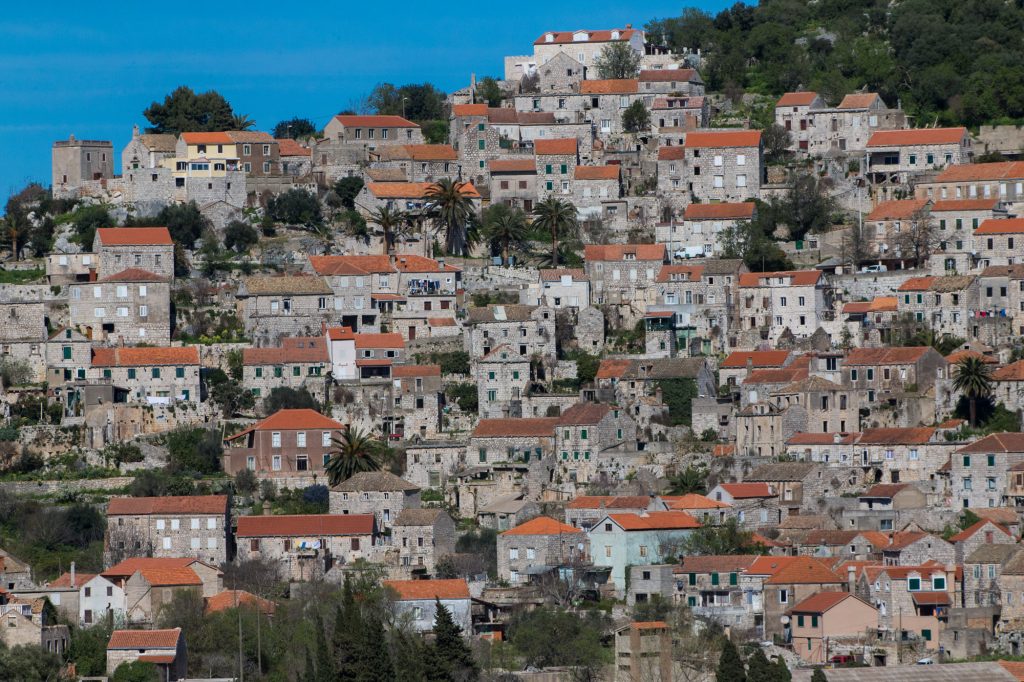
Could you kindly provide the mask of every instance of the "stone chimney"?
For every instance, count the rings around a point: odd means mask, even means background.
[[[746,360],[746,368],[748,372],[753,369],[753,364],[752,359],[753,358],[749,357]]]
[[[853,594],[857,593],[856,592],[856,567],[852,565],[847,567],[847,575],[848,591]]]
[[[133,136],[132,134],[133,139],[134,139],[138,138],[140,134],[140,130],[138,125],[136,124],[134,125],[133,126]]]
[[[72,588],[76,587],[76,565],[74,561],[72,561],[70,567],[70,585]]]
[[[271,506],[270,502],[265,500],[262,505],[263,514],[266,515],[270,515],[271,511]]]

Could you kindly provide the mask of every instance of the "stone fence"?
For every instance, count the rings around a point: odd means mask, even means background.
[[[13,494],[24,495],[50,495],[60,492],[79,492],[91,490],[116,491],[122,489],[131,484],[134,478],[129,476],[111,478],[89,479],[29,481],[6,481],[0,482],[0,491]]]

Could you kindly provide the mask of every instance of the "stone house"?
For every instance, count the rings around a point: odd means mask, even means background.
[[[117,345],[140,343],[162,345],[170,344],[173,321],[171,317],[170,296],[171,281],[162,275],[132,267],[100,278],[94,282],[69,284],[69,317],[71,326],[87,330],[93,341]]]
[[[823,479],[822,469],[818,464],[807,462],[781,462],[783,463],[763,464],[743,478],[745,483],[767,483],[770,489],[777,495],[780,507],[787,509],[791,515],[799,514],[801,508],[811,508],[817,501],[838,492],[829,488],[830,483]]]
[[[76,196],[79,190],[87,183],[98,180],[114,178],[114,163],[113,145],[110,141],[96,140],[80,140],[71,134],[68,139],[55,141],[52,146],[52,186],[55,198],[62,198]]]
[[[437,579],[389,580],[383,581],[382,586],[393,595],[392,605],[396,619],[400,622],[408,622],[408,626],[415,632],[432,632],[434,625],[438,603],[447,609],[455,623],[466,636],[472,634],[472,615],[470,589],[465,579],[458,579]]]
[[[420,126],[407,120],[400,116],[386,115],[336,115],[328,122],[323,131],[324,138],[344,142],[351,146],[363,147],[371,151],[377,148],[392,145],[423,144],[424,140]]]
[[[1018,204],[1024,200],[1024,163],[1011,161],[969,164],[967,163],[950,165],[933,178],[924,178],[914,186],[916,196],[932,198],[936,200],[954,200],[998,197],[1012,213],[1019,210]]]
[[[603,139],[619,136],[626,132],[622,121],[622,117],[627,108],[638,100],[649,106],[653,101],[653,96],[640,94],[638,79],[633,79],[589,80],[580,83],[579,92],[584,98],[585,117],[590,120],[597,135]],[[589,102],[589,111],[586,110]]]
[[[1006,212],[1000,199],[991,197],[987,199],[936,200],[931,206],[930,211],[933,227],[937,227],[938,247],[932,251],[930,259],[930,269],[933,274],[950,274],[967,273],[977,268],[977,257],[972,252],[978,248],[973,235],[982,222],[995,218],[1006,218]]]
[[[161,679],[183,679],[187,676],[188,662],[185,638],[180,628],[157,630],[114,630],[106,646],[106,674],[111,677],[121,665],[133,663],[137,661],[153,663]]]
[[[783,350],[769,350],[767,351],[733,351],[724,360],[719,363],[719,384],[731,387],[739,387],[754,370],[780,369],[791,365],[798,357],[789,351]]]
[[[1011,593],[1004,594],[1000,588],[1003,582],[1002,573],[1003,566],[1014,560],[1021,550],[1020,545],[1008,543],[983,544],[963,558],[963,603],[965,608],[992,606],[1002,606]],[[1014,599],[1010,598],[1007,607],[1012,605]],[[1010,620],[1000,617],[1003,622]]]
[[[53,252],[46,256],[46,271],[47,281],[50,285],[57,286],[78,282],[88,281],[91,275],[96,270],[96,253],[60,253],[55,246]]]
[[[456,441],[425,441],[408,444],[405,450],[406,460],[404,479],[418,486],[422,489],[446,487],[450,478],[463,464],[466,453],[466,447],[464,443]]]
[[[856,595],[878,608],[878,627],[894,628],[913,633],[930,649],[937,649],[940,632],[944,629],[949,608],[961,606],[960,587],[956,570],[937,562],[929,562],[924,564],[901,566],[865,566],[858,571],[851,565],[848,570],[856,575],[853,581]]]
[[[848,391],[848,388],[816,375],[812,375],[787,385],[771,393],[771,399],[779,409],[785,412],[786,431],[794,428],[801,432],[809,432],[826,434],[835,431],[843,433],[859,425],[859,393]]]
[[[739,276],[738,307],[742,330],[762,341],[776,345],[784,330],[789,330],[797,339],[810,337],[820,326],[821,322],[830,320],[833,316],[831,301],[832,295],[831,287],[823,272],[818,270],[802,270],[776,272],[746,273]]]
[[[450,516],[443,509],[429,508],[406,508],[397,514],[392,531],[391,543],[398,551],[398,565],[400,570],[408,572],[411,577],[426,575],[435,575],[438,562],[441,558],[455,553],[456,533],[455,525]]]
[[[611,567],[610,580],[619,595],[625,595],[627,566],[661,563],[680,554],[686,538],[701,524],[686,512],[672,511],[655,511],[638,514],[609,514],[593,525],[587,533],[591,549],[591,559],[595,566]]]
[[[478,413],[481,418],[488,419],[507,417],[517,418],[523,416],[523,401],[528,398],[528,392],[533,378],[530,358],[516,352],[510,344],[502,343],[474,363],[478,397]]]
[[[152,404],[169,404],[180,402],[199,404],[201,396],[201,375],[199,346],[185,346],[181,347],[143,347],[93,348],[88,378],[128,390],[130,400]]]
[[[127,175],[131,170],[150,169],[165,167],[165,162],[173,160],[176,152],[177,137],[172,134],[141,134],[137,124],[133,129],[132,138],[122,151],[121,164],[122,174]]]
[[[0,304],[0,320],[4,321],[0,333],[0,353],[4,358],[25,362],[31,371],[31,380],[40,382],[44,379],[46,367],[47,333],[47,325],[46,305],[43,301],[23,300],[10,300]]]
[[[561,196],[567,198],[573,193],[573,181],[579,161],[578,144],[576,137],[563,139],[537,139],[534,144],[537,185],[537,200],[541,201],[552,196]]]
[[[449,139],[452,146],[457,152],[460,165],[467,177],[482,186],[487,180],[489,162],[510,152],[513,146],[518,144],[518,135],[515,140],[509,136],[510,131],[491,124],[493,116],[500,116],[505,112],[491,108],[485,103],[456,104],[452,108],[449,129]],[[511,113],[511,119],[515,122],[515,114]]]
[[[533,518],[540,514],[539,506],[533,501],[522,499],[522,494],[513,494],[497,498],[479,509],[476,515],[476,520],[481,527],[494,529],[500,532],[516,526]]]
[[[240,303],[246,332],[259,346],[278,342],[281,337],[311,335],[325,324],[330,324],[340,315],[334,310],[333,291],[323,277],[300,275],[266,276],[261,275],[243,278],[236,295]]]
[[[811,156],[822,157],[829,155],[859,155],[865,151],[871,135],[877,130],[894,130],[906,128],[906,115],[899,109],[890,109],[877,93],[854,93],[846,95],[836,107],[810,107],[807,112],[810,118],[808,151]]]
[[[565,506],[565,521],[574,527],[588,531],[598,522],[610,513],[640,515],[648,512],[659,511],[667,511],[668,507],[662,499],[656,496],[610,496],[599,496],[579,495],[572,500]]]
[[[1017,545],[1017,538],[1002,526],[988,519],[982,519],[948,539],[953,545],[955,552],[955,560],[957,564],[963,564],[968,556],[972,555],[979,548],[988,545],[998,544]]]
[[[166,227],[118,227],[114,228],[97,228],[93,244],[93,252],[97,255],[99,276],[110,276],[131,268],[141,269],[155,274],[167,280],[174,280],[174,243]]]
[[[972,238],[973,250],[976,254],[978,267],[985,268],[992,266],[1005,266],[1024,263],[1024,218],[990,218],[983,221],[981,225],[974,231]]]
[[[592,303],[617,305],[628,321],[645,313],[641,303],[647,299],[649,289],[655,287],[658,274],[665,261],[666,248],[663,244],[610,244],[606,245],[588,245],[584,246],[585,270],[591,282]]]
[[[391,367],[392,392],[394,401],[392,413],[394,420],[392,433],[400,433],[407,439],[416,437],[423,439],[438,437],[443,429],[442,418],[442,410],[445,399],[442,387],[441,369],[439,365],[396,365]]]
[[[840,640],[844,637],[859,638],[868,636],[878,628],[878,613],[875,607],[851,593],[838,591],[824,591],[809,597],[796,604],[787,612],[791,619],[791,638],[793,650],[804,662],[822,664],[828,660],[830,640]]]
[[[747,630],[764,628],[762,578],[748,575],[746,571],[759,559],[757,555],[729,555],[681,556],[677,566],[671,567],[675,581],[671,594],[662,597],[673,597],[675,602],[687,605],[696,616],[712,620],[724,626]]]
[[[371,162],[371,167],[380,168],[396,168],[402,170],[408,181],[415,183],[434,183],[442,178],[457,179],[461,169],[455,149],[451,145],[433,144],[410,145],[390,145],[377,150],[374,154],[377,160]]]
[[[256,131],[229,131],[225,133],[233,143],[240,170],[250,177],[255,178],[281,175],[281,163],[279,145],[277,140],[267,133]]]
[[[599,469],[603,467],[608,451],[615,449],[634,449],[637,439],[636,422],[626,412],[617,406],[598,403],[580,402],[564,410],[557,420],[555,431],[555,448],[561,473],[569,481],[581,485],[590,482]]]
[[[652,128],[660,136],[679,135],[684,139],[687,132],[698,129],[708,127],[710,122],[710,106],[708,98],[701,95],[679,96],[656,97],[650,107],[650,111],[652,119]],[[668,145],[663,141],[662,146]]]
[[[1005,595],[1001,600],[1000,620],[1005,624],[1016,623],[1024,616],[1024,601],[1019,596],[1024,588],[1024,558],[1018,550],[999,567],[997,581],[1000,595]],[[1012,547],[1008,545],[990,545],[988,551],[997,551],[996,547]],[[1009,597],[1010,593],[1016,597]],[[972,577],[974,572],[972,567]]]
[[[45,609],[46,599],[41,597],[37,598],[28,598],[22,595],[10,595],[5,592],[0,592],[0,620],[3,624],[2,640],[7,648],[26,647],[43,650],[62,657],[70,644],[70,632],[67,625],[57,624]]]
[[[736,452],[742,455],[764,457],[776,457],[779,442],[785,440],[787,434],[782,422],[782,411],[775,404],[768,402],[750,403],[735,413],[736,443]]]
[[[1012,329],[1018,334],[1024,335],[1024,270],[1024,263],[1004,266],[992,266],[984,269],[979,276],[979,308],[988,316],[997,317],[1006,316],[1012,320]]]
[[[924,240],[913,235],[928,232],[933,224],[929,211],[933,204],[929,199],[896,199],[879,202],[865,218],[863,237],[870,256],[882,259],[907,259],[913,261],[915,257],[914,249],[915,243]],[[930,247],[926,246],[923,250],[930,251]],[[924,263],[916,263],[920,267]]]
[[[330,488],[330,514],[351,515],[373,514],[376,520],[376,526],[383,532],[390,530],[404,509],[420,509],[420,488],[387,471],[382,470],[373,472],[360,472]]]
[[[533,157],[518,159],[494,159],[489,161],[488,169],[491,180],[490,185],[490,199],[492,204],[501,203],[514,208],[519,208],[528,213],[532,212],[538,195],[537,186],[537,163]]]
[[[949,334],[963,338],[977,338],[974,313],[979,304],[979,280],[973,275],[949,275],[940,277],[930,276],[910,278],[897,288],[897,309],[900,315],[909,316],[918,322],[926,322],[936,334]]]
[[[254,471],[262,478],[323,475],[335,440],[341,437],[344,425],[311,409],[283,409],[240,432],[225,438],[223,468],[231,476],[246,468]]]
[[[87,371],[91,365],[92,351],[91,340],[79,331],[68,327],[61,327],[50,336],[45,345],[46,371],[46,381],[51,386],[57,386],[63,383],[78,380],[86,380]]]
[[[734,508],[736,517],[741,526],[748,529],[754,529],[778,524],[782,520],[778,494],[767,482],[743,482],[741,483],[720,483],[709,491],[707,497],[715,501],[728,504]]]
[[[543,460],[553,452],[555,447],[555,430],[559,417],[535,417],[533,418],[512,418],[480,419],[470,437],[466,449],[465,461],[467,465],[490,465],[498,463],[520,461],[525,462]]]
[[[725,230],[734,228],[738,222],[756,220],[756,205],[752,201],[738,203],[697,203],[686,205],[682,223],[678,224],[673,220],[667,223],[661,223],[656,226],[656,238],[659,243],[665,243],[669,252],[674,259],[697,257],[715,258],[720,254],[722,247],[720,234]]]
[[[642,68],[638,74],[639,90],[644,95],[652,94],[694,96],[704,95],[704,82],[696,69],[690,68],[680,68],[646,69]]]
[[[549,268],[538,270],[537,296],[537,305],[543,305],[554,309],[569,308],[583,309],[590,306],[590,282],[584,268]]]
[[[787,131],[791,140],[790,150],[808,152],[810,143],[812,120],[810,114],[811,110],[827,108],[824,100],[815,92],[787,92],[775,103],[775,123]]]
[[[639,418],[641,404],[652,398],[659,399],[663,381],[673,382],[681,380],[692,385],[698,396],[716,395],[715,376],[710,364],[705,358],[659,358],[648,360],[624,360],[610,359],[602,360],[596,375],[597,397],[600,401],[621,405],[633,416]]]
[[[281,567],[283,576],[292,581],[311,581],[320,579],[335,567],[343,567],[361,559],[371,560],[376,556],[375,549],[378,532],[374,514],[321,514],[314,515],[240,516],[237,521],[236,540],[238,551],[238,561],[261,560],[277,563]]]
[[[507,344],[521,356],[530,357],[536,355],[543,359],[554,358],[556,341],[555,328],[555,313],[552,308],[545,306],[515,305],[491,305],[484,307],[473,307],[469,309],[467,323],[469,329],[465,337],[465,346],[471,357],[482,358],[502,344]]]
[[[899,531],[889,534],[890,544],[882,548],[882,562],[888,566],[910,566],[922,564],[931,561],[939,562],[943,565],[952,564],[955,560],[955,547],[938,536],[920,531]]]
[[[794,605],[819,592],[830,591],[843,592],[846,582],[844,578],[831,569],[826,561],[810,557],[793,557],[786,561],[781,557],[761,557],[745,570],[750,576],[762,576],[763,582],[764,638],[778,636],[789,642],[792,638],[792,625],[782,623],[782,617]]]
[[[390,379],[393,364],[405,362],[405,342],[399,333],[362,333],[354,334],[346,328],[327,328],[327,337],[330,343],[329,350],[333,377],[335,381],[343,381],[355,379],[366,381]]]
[[[571,92],[578,89],[578,85],[584,78],[584,68],[582,64],[565,52],[560,52],[551,57],[541,66],[536,68],[539,92],[562,93]]]
[[[905,184],[915,175],[944,168],[951,165],[969,163],[973,155],[970,135],[965,127],[881,130],[871,134],[866,147],[866,158],[867,166],[864,170],[867,177],[876,184]]]
[[[155,557],[160,558],[191,557],[217,567],[230,559],[230,519],[228,511],[229,499],[223,495],[201,496],[129,497],[112,497],[107,508],[107,526],[104,541],[105,563],[109,565],[130,557]]]
[[[436,185],[431,182],[368,182],[360,191],[354,201],[357,210],[368,218],[377,210],[385,207],[405,211],[421,211],[431,202],[427,192]],[[478,211],[481,205],[481,197],[472,182],[460,183],[460,192],[467,197],[475,210]]]
[[[623,43],[640,56],[645,55],[645,35],[642,30],[634,29],[630,24],[625,27],[601,30],[547,31],[534,41],[534,61],[538,69],[560,54],[566,54],[585,67],[585,78],[598,78],[597,70],[593,68],[597,59],[605,47],[611,43]]]
[[[877,401],[888,400],[891,395],[912,391],[926,392],[947,377],[947,361],[931,347],[905,347],[901,348],[855,348],[850,350],[842,364],[841,371],[843,384],[864,394],[860,402],[870,408]]]
[[[953,498],[952,505],[955,509],[975,507],[998,507],[1010,501],[1010,490],[1014,483],[1012,471],[1024,461],[1024,433],[995,433],[983,437],[957,449],[950,461],[950,483]]]
[[[546,516],[540,516],[499,534],[497,540],[497,568],[499,578],[517,586],[529,582],[530,576],[539,575],[550,570],[568,567],[572,568],[589,563],[589,555],[587,537],[583,531]]]
[[[394,277],[394,269],[386,256],[309,256],[309,269],[324,279],[333,292],[333,304],[339,324],[353,332],[379,331],[379,312],[374,305],[372,298],[376,286],[388,293],[395,284],[379,287]]]
[[[995,369],[992,374],[993,388],[993,400],[1004,405],[1009,410],[1019,410],[1024,408],[1024,359]]]
[[[703,132],[694,132],[687,134],[683,149],[681,189],[691,202],[740,202],[759,197],[763,172],[763,150],[760,130],[710,130]]]
[[[312,148],[301,145],[298,141],[288,138],[275,140],[279,149],[280,167],[281,175],[297,178],[306,178],[312,174]]]
[[[281,337],[279,347],[261,348],[246,348],[242,350],[243,385],[250,390],[259,403],[276,388],[283,387],[295,389],[305,388],[318,400],[323,400],[330,368],[327,340],[324,336]]]
[[[615,629],[615,658],[617,666],[615,679],[624,682],[652,679],[668,680],[672,678],[673,663],[672,654],[672,636],[668,624],[663,621],[646,621],[644,622],[633,622]]]
[[[124,560],[104,571],[98,578],[105,579],[106,595],[94,595],[94,599],[106,599],[116,616],[119,604],[109,601],[123,593],[123,614],[128,623],[154,624],[160,616],[161,609],[172,602],[174,595],[186,591],[194,591],[205,597],[215,595],[223,589],[223,575],[218,568],[193,558],[149,558],[137,557]],[[104,588],[104,584],[95,579],[83,585],[81,603],[84,609],[94,608],[89,592],[93,586]],[[93,619],[100,611],[96,610],[91,612]],[[90,622],[87,616],[82,622]]]
[[[620,178],[620,165],[607,165],[603,166],[576,166],[572,186],[572,202],[577,208],[578,213],[582,218],[593,217],[603,218],[609,205],[609,201],[617,201],[622,195],[622,188]]]
[[[31,568],[28,564],[16,558],[0,548],[0,590],[11,592],[32,586],[33,584]]]

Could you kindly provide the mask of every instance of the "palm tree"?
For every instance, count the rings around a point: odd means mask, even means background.
[[[552,268],[557,267],[558,259],[558,246],[559,240],[575,235],[578,231],[577,213],[575,207],[569,202],[554,197],[550,197],[537,204],[533,212],[534,218],[534,225],[550,233],[552,242]]]
[[[986,398],[990,396],[992,391],[992,373],[988,365],[980,357],[964,357],[957,365],[957,370],[953,383],[954,389],[963,393],[969,400],[969,420],[972,427],[976,426],[976,401],[980,398]]]
[[[686,469],[679,472],[669,480],[671,491],[673,495],[684,495],[693,493],[700,494],[705,494],[707,491],[706,479],[708,474],[704,469],[688,466]]]
[[[373,211],[370,216],[371,221],[379,227],[383,235],[383,255],[390,255],[397,239],[404,235],[408,222],[408,218],[405,212],[388,206],[384,206]]]
[[[489,241],[500,248],[503,264],[508,265],[510,248],[512,244],[520,243],[524,240],[527,232],[526,219],[525,215],[519,208],[502,213],[484,225],[484,232]]]
[[[255,126],[255,120],[244,114],[234,114],[232,117],[232,129],[240,131],[249,130]]]
[[[370,434],[347,424],[340,436],[333,439],[330,459],[325,468],[331,486],[336,485],[357,473],[364,472],[379,471],[382,467],[382,461],[380,444]]]
[[[445,231],[445,249],[448,254],[460,256],[468,255],[469,250],[473,243],[475,234],[471,221],[473,213],[472,202],[464,189],[472,187],[470,183],[454,181],[449,178],[443,178],[427,189],[426,196],[433,204],[432,211],[436,227]]]

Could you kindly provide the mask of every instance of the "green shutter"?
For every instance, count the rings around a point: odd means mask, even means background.
[[[255,377],[260,379],[263,375],[263,368],[258,366],[255,370]]]
[[[109,379],[112,377],[112,373],[110,369],[104,369],[103,372],[103,376],[105,379]]]
[[[155,366],[152,370],[151,374],[152,378],[160,378],[160,368],[156,367]]]
[[[688,582],[690,586],[696,585],[696,574],[694,573],[689,573],[689,578]]]
[[[176,367],[175,372],[176,379],[177,378],[184,378],[185,374],[185,371],[183,367]]]
[[[963,466],[966,467],[970,467],[971,463],[971,457],[968,455],[964,455],[963,458]]]
[[[72,346],[63,346],[63,359],[68,360],[72,358]]]
[[[478,149],[480,150],[484,150],[486,145],[486,143],[484,139],[480,139],[479,141],[478,139]]]
[[[717,572],[713,572],[712,574],[711,572],[711,583],[714,587],[715,586],[719,585],[719,575]]]
[[[987,457],[987,463],[989,467],[994,467],[995,465],[995,455],[991,454],[990,453]]]
[[[301,376],[301,368],[297,366],[293,367],[293,376]]]
[[[691,607],[695,607],[697,603],[696,601],[696,597],[690,595],[687,599],[687,605]]]
[[[553,168],[552,164],[546,164],[545,169],[546,174],[551,174],[553,170]]]
[[[818,625],[818,618],[816,615],[812,615],[811,618],[811,626],[813,627],[817,627]]]
[[[560,169],[561,174],[567,174],[568,170],[568,168],[567,164],[561,164]]]
[[[798,627],[803,627],[805,623],[804,622],[804,616],[802,615],[798,615],[797,619],[797,623]]]
[[[136,370],[133,368],[129,368],[127,374],[129,379],[135,380],[136,376]]]
[[[738,583],[738,574],[734,572],[733,571],[730,575],[729,584],[733,586],[737,585]]]

